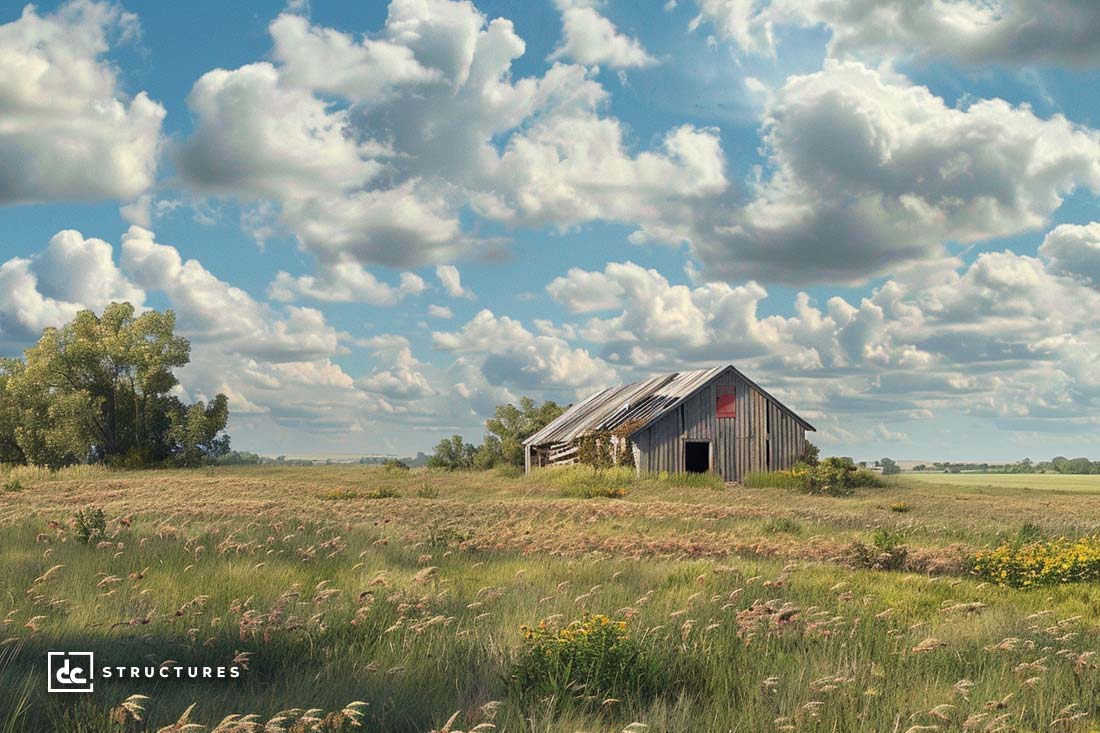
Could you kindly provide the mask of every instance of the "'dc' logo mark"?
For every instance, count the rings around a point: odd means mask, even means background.
[[[93,692],[94,688],[92,680],[94,661],[93,652],[48,652],[48,692]]]

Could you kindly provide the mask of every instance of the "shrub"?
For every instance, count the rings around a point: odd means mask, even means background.
[[[577,699],[599,702],[606,698],[651,697],[661,688],[661,669],[655,660],[650,659],[629,633],[627,623],[610,619],[605,615],[585,615],[582,619],[574,621],[564,628],[555,629],[544,622],[535,627],[520,627],[524,637],[524,647],[513,667],[511,679],[521,696],[539,699],[551,697],[559,702],[568,699]]]
[[[843,496],[852,494],[856,488],[870,486],[882,486],[883,483],[879,476],[872,471],[858,468],[850,457],[829,457],[821,461],[817,466],[805,467],[804,492],[812,494],[834,496]],[[796,466],[792,471],[796,471],[800,467]]]
[[[1100,536],[1093,535],[1071,540],[1065,537],[1021,545],[1014,543],[1006,543],[992,550],[979,552],[967,559],[967,570],[981,578],[1002,585],[1020,588],[1078,582],[1094,582],[1100,580]]]
[[[23,485],[19,479],[9,479],[4,485],[4,491],[9,492],[18,492],[23,490]]]
[[[83,544],[89,544],[104,538],[106,531],[106,517],[102,508],[95,507],[78,511],[75,516],[76,539]]]
[[[416,495],[418,498],[431,499],[437,498],[439,494],[438,488],[428,484],[424,484],[417,490]]]
[[[911,510],[911,506],[909,503],[902,501],[891,503],[890,508],[891,512],[900,513],[906,513]]]
[[[384,469],[388,471],[405,472],[410,471],[410,466],[400,459],[390,458],[384,461],[382,465]]]
[[[908,557],[908,548],[903,542],[902,534],[884,529],[879,529],[873,533],[870,546],[858,541],[851,544],[845,551],[845,558],[851,566],[880,570],[894,570],[903,568]]]

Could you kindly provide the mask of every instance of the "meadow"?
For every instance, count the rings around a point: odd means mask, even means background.
[[[104,732],[183,731],[589,731],[1090,731],[1100,725],[1100,585],[1083,582],[1022,591],[982,581],[965,572],[969,554],[1023,539],[1100,534],[1100,494],[960,482],[958,475],[901,479],[845,497],[808,496],[789,489],[729,487],[708,479],[633,478],[621,471],[553,470],[526,477],[510,471],[452,473],[353,466],[286,467],[258,466],[184,471],[0,470],[0,619],[0,731]],[[98,682],[94,694],[46,694],[46,650],[95,651],[98,664],[238,664],[246,666],[239,680]],[[852,546],[873,547],[882,538],[903,549],[893,570],[874,569]],[[88,529],[83,543],[76,514],[101,507],[105,525]]]
[[[933,473],[906,473],[906,479],[939,484],[949,484],[961,486],[985,486],[1026,488],[1043,491],[1073,491],[1093,493],[1100,493],[1100,475],[1088,474],[1081,475],[1052,473],[1034,474],[982,473],[961,473],[955,474]]]

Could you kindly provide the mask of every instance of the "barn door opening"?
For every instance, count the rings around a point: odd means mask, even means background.
[[[685,441],[684,446],[684,461],[685,471],[691,473],[707,473],[710,469],[710,443],[707,441]]]

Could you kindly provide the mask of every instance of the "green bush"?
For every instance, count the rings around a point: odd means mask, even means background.
[[[402,460],[394,458],[389,458],[384,461],[382,465],[385,470],[399,472],[406,472],[410,470],[410,466]]]
[[[89,544],[104,538],[106,531],[106,517],[102,508],[95,507],[84,510],[79,510],[75,516],[76,539],[83,544]]]
[[[903,568],[908,557],[908,548],[903,542],[903,536],[899,533],[880,528],[873,533],[870,546],[858,541],[851,544],[845,551],[845,558],[851,566],[880,570],[895,570]]]
[[[417,490],[416,495],[418,498],[431,499],[436,499],[439,495],[439,489],[429,484],[424,484]]]
[[[833,496],[843,496],[853,494],[856,488],[867,487],[879,487],[885,484],[875,472],[862,468],[858,468],[850,457],[829,457],[820,461],[817,466],[801,468],[797,466],[792,471],[804,473],[803,490],[809,494]]]
[[[4,485],[4,491],[9,492],[18,492],[23,490],[23,485],[19,479],[9,479]]]
[[[535,627],[521,627],[524,637],[524,647],[513,667],[511,679],[521,697],[543,700],[548,697],[558,702],[570,699],[600,703],[606,698],[642,698],[654,696],[661,687],[661,667],[644,653],[641,647],[631,636],[626,622],[613,620],[603,615],[585,616],[558,630],[544,622]]]

